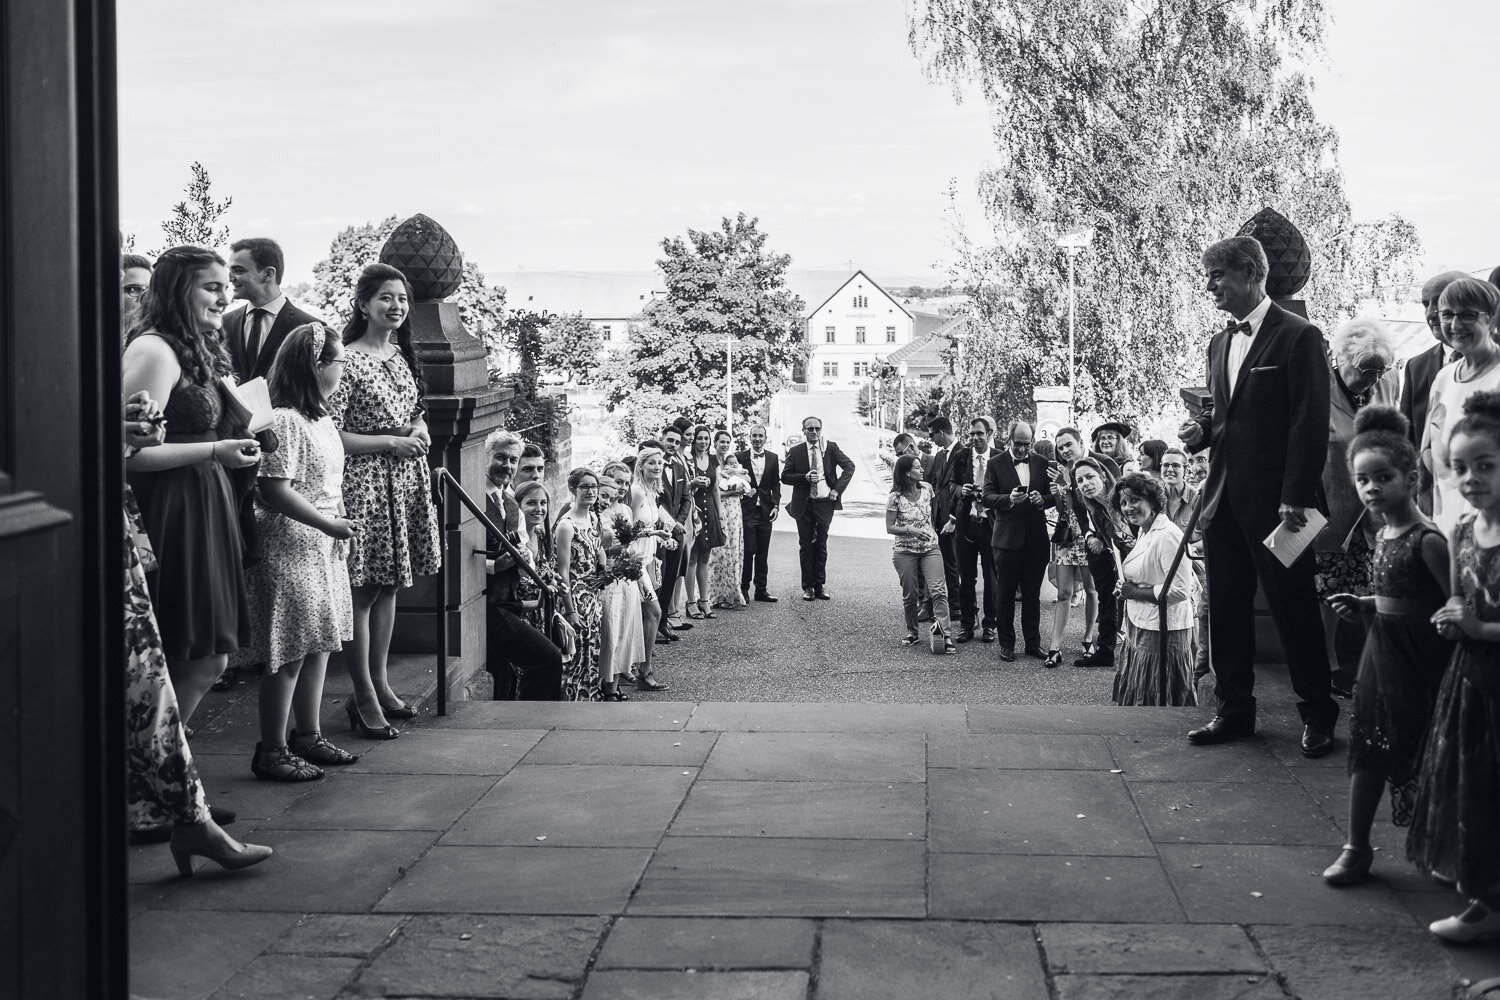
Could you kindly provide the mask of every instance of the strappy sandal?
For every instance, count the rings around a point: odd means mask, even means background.
[[[344,750],[331,743],[319,730],[305,735],[311,741],[303,745],[294,745],[301,737],[294,728],[289,735],[289,747],[294,753],[313,764],[327,766],[340,766],[356,763],[359,759],[359,755]]]
[[[910,630],[901,640],[902,647],[908,647],[915,644],[921,640],[916,630]]]
[[[305,782],[320,779],[324,774],[321,768],[311,763],[294,753],[287,746],[264,748],[258,741],[252,758],[251,767],[252,772],[257,779],[290,782]],[[270,761],[262,761],[265,754],[272,755]]]
[[[700,600],[699,603],[700,618],[705,619],[716,619],[717,615],[713,613],[711,607],[707,601]]]

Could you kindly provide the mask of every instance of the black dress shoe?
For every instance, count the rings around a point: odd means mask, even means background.
[[[1013,645],[1001,645],[999,649],[999,658],[1003,661],[1011,662],[1016,659],[1015,651]]]
[[[1025,655],[1040,659],[1046,659],[1046,653],[1041,649],[1039,645],[1027,645],[1024,649]]]
[[[957,643],[967,643],[973,640],[974,636],[974,629],[970,626],[961,626],[958,632],[956,639]]]
[[[917,618],[918,623],[929,623],[934,620],[933,611],[931,605],[924,605],[919,611]]]
[[[669,623],[668,627],[675,631],[685,631],[693,629],[693,625],[687,622],[679,622],[681,623],[671,624]]]
[[[676,642],[680,641],[680,637],[675,635],[664,629],[659,629],[658,634],[658,642],[664,641],[668,643]]]
[[[984,643],[994,643],[997,639],[997,630],[992,627],[983,627],[980,640]]]
[[[1301,741],[1301,750],[1304,757],[1311,758],[1319,758],[1327,755],[1332,752],[1335,747],[1336,742],[1332,733],[1323,729],[1309,725],[1304,727]]]
[[[777,603],[778,598],[766,592],[760,592],[754,595],[754,601],[765,603]]]
[[[1211,721],[1201,728],[1192,730],[1187,734],[1190,742],[1199,745],[1213,745],[1253,736],[1255,732],[1254,722],[1242,722],[1216,715]]]
[[[831,599],[831,595],[822,587],[817,587],[814,592],[815,599],[827,601]]]
[[[812,601],[816,599],[816,596],[813,588],[805,588],[803,590],[803,599],[806,601]]]

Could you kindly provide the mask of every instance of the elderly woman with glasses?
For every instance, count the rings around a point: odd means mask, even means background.
[[[1362,318],[1346,322],[1335,331],[1331,340],[1330,422],[1327,459],[1322,473],[1322,490],[1328,505],[1329,522],[1313,544],[1317,566],[1316,585],[1321,598],[1344,592],[1364,596],[1371,594],[1370,558],[1379,524],[1372,522],[1347,472],[1347,448],[1354,437],[1355,413],[1371,403],[1395,406],[1398,390],[1391,337],[1386,327],[1376,319]],[[1363,646],[1365,628],[1362,623],[1344,621],[1325,602],[1320,605],[1329,642],[1335,691],[1348,695],[1357,669]]]
[[[1463,416],[1463,402],[1476,392],[1500,390],[1500,346],[1496,342],[1496,316],[1500,309],[1500,291],[1486,282],[1466,277],[1451,282],[1439,296],[1439,316],[1442,332],[1449,346],[1461,357],[1444,367],[1435,375],[1429,397],[1427,424],[1421,452],[1422,461],[1434,476],[1433,518],[1439,528],[1450,538],[1462,515],[1474,509],[1460,494],[1456,477],[1448,465],[1448,443],[1453,427]]]

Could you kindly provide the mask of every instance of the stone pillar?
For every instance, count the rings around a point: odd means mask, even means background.
[[[487,467],[482,445],[486,436],[503,425],[514,390],[489,386],[484,346],[461,325],[457,304],[445,301],[462,283],[462,255],[450,235],[435,221],[420,213],[400,224],[381,251],[381,260],[400,269],[411,283],[414,297],[411,313],[412,342],[427,384],[427,421],[433,440],[428,463],[447,468],[482,508]],[[486,548],[483,525],[455,498],[449,495],[441,531],[448,582],[447,593],[437,593],[436,578],[420,578],[414,587],[400,593],[392,652],[433,656],[437,650],[437,612],[448,616],[449,640],[448,696],[456,700],[488,688],[485,658],[484,557],[474,551]]]

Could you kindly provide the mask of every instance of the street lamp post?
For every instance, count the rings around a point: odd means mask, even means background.
[[[1076,354],[1074,261],[1079,252],[1091,244],[1095,232],[1091,227],[1074,230],[1064,234],[1057,239],[1056,245],[1064,250],[1067,255],[1068,271],[1068,376],[1069,406],[1070,414],[1076,407]]]

